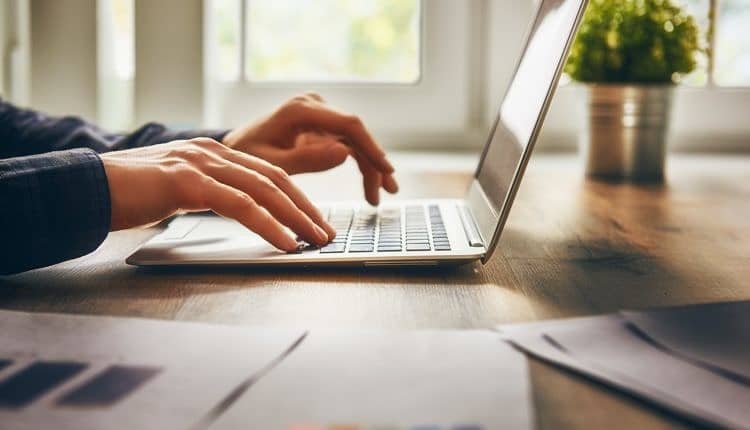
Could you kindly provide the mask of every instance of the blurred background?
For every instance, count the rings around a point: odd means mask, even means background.
[[[401,149],[475,150],[481,147],[513,69],[522,39],[535,6],[535,0],[9,0],[0,0],[0,90],[3,98],[55,114],[78,114],[113,130],[125,130],[147,121],[161,121],[177,128],[232,127],[262,115],[292,95],[309,90],[319,91],[333,104],[362,116],[385,147]],[[680,81],[674,105],[669,145],[677,151],[750,152],[750,15],[750,0],[679,0],[699,24],[706,47],[713,49],[713,61],[699,55],[697,69]],[[551,151],[574,150],[582,119],[580,85],[564,80],[555,100],[539,147]]]

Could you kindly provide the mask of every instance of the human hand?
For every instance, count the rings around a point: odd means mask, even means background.
[[[227,134],[223,141],[228,147],[262,158],[282,168],[290,174],[323,171],[339,165],[350,155],[355,159],[363,176],[365,196],[369,203],[376,205],[380,202],[379,191],[381,187],[392,194],[398,192],[398,185],[393,176],[394,169],[387,159],[383,150],[375,141],[357,116],[341,112],[327,105],[321,97],[314,93],[308,93],[285,102],[267,117],[255,123],[234,130]]]
[[[321,213],[291,181],[284,170],[264,160],[232,149],[212,139],[200,138],[187,141],[177,141],[149,147],[101,154],[108,181],[111,201],[111,231],[140,226],[159,221],[181,210],[192,211],[211,210],[225,217],[235,219],[282,251],[294,251],[299,244],[285,229],[284,225],[311,244],[324,245],[335,237],[335,229],[325,221]]]

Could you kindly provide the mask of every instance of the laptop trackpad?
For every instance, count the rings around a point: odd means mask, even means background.
[[[235,221],[208,214],[182,216],[175,218],[164,232],[156,236],[138,252],[138,258],[150,261],[162,261],[166,260],[176,262],[187,260],[198,263],[202,261],[210,262],[221,261],[228,262],[285,255],[285,253],[276,249],[261,237]]]

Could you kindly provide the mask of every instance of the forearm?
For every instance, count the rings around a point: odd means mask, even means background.
[[[110,227],[110,199],[107,178],[99,156],[89,149],[77,149],[34,156],[0,160],[0,194],[2,201],[0,208],[0,254],[0,274],[10,274],[50,265],[84,255],[96,249],[106,237]]]
[[[208,137],[221,141],[227,131],[197,130],[182,132],[173,131],[159,123],[147,123],[133,132],[120,134],[107,132],[80,118],[72,116],[58,117],[49,116],[29,109],[22,109],[0,100],[0,158],[18,157],[79,148],[87,148],[99,153],[153,145],[166,142],[197,137]]]

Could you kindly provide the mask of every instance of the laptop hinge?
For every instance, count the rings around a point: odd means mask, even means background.
[[[467,210],[468,218],[472,223],[484,243],[489,244],[492,239],[497,225],[498,217],[494,208],[487,197],[479,182],[475,179],[470,187],[464,200]]]
[[[470,246],[473,247],[484,247],[484,243],[468,207],[464,205],[459,205],[458,210],[459,215]]]

